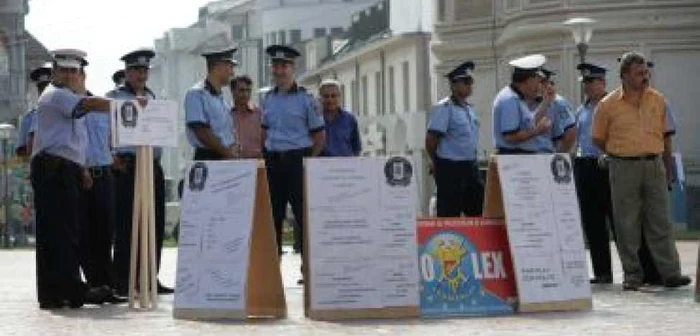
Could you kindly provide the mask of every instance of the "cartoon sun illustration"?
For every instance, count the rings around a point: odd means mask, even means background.
[[[459,285],[465,280],[465,276],[462,272],[460,267],[462,259],[466,252],[466,249],[454,239],[447,239],[443,238],[439,242],[433,253],[435,258],[442,264],[441,273],[438,281],[447,283],[453,295],[456,295]]]

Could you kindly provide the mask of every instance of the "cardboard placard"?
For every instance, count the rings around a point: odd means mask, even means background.
[[[555,154],[550,155],[500,155],[490,164],[486,194],[489,206],[485,210],[489,216],[496,217],[501,213],[505,214],[508,236],[516,277],[518,292],[518,312],[574,310],[592,309],[591,289],[588,279],[588,268],[571,161],[568,155]]]
[[[392,318],[418,317],[419,313],[418,282],[418,268],[416,254],[416,221],[414,208],[416,196],[415,171],[411,160],[403,157],[381,158],[363,158],[306,159],[305,164],[305,233],[306,241],[304,246],[305,302],[305,315],[313,319],[326,320]]]
[[[490,158],[487,171],[486,178],[483,212],[483,218],[489,218],[500,219],[505,218],[500,180],[498,174],[498,170],[495,156]]]
[[[287,313],[272,218],[266,172],[263,164],[253,160],[234,161],[194,161],[188,170],[181,206],[181,219],[175,299],[173,315],[176,319],[241,319],[270,317],[275,318],[285,317]]]
[[[698,279],[700,279],[700,245],[698,248],[698,256],[696,269],[695,288],[695,301],[700,303],[700,284],[698,283]]]
[[[421,312],[422,316],[435,317],[514,314],[517,296],[515,280],[504,220],[476,218],[425,218],[418,221],[418,244],[421,281]]]
[[[115,147],[134,146],[178,147],[178,124],[177,103],[173,101],[161,100],[149,100],[146,107],[142,108],[137,101],[119,100],[112,101],[110,122],[112,142]]]

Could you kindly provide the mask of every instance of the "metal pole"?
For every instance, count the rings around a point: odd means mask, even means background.
[[[585,63],[588,46],[586,43],[579,43],[577,46],[579,53],[580,59],[580,63]],[[581,80],[580,85],[580,104],[583,104],[585,101],[584,84]]]
[[[2,139],[3,168],[4,184],[4,196],[3,200],[4,208],[4,214],[5,216],[3,232],[3,244],[6,249],[10,247],[9,227],[10,225],[9,216],[8,187],[9,181],[8,182],[7,156],[7,139]]]

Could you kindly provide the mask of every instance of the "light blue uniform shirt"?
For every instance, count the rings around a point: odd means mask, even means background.
[[[86,163],[86,167],[92,167],[107,166],[113,164],[113,158],[111,152],[110,139],[111,135],[110,120],[110,115],[107,113],[89,113],[84,117],[87,130],[88,140],[87,144]]]
[[[593,143],[591,136],[592,132],[592,127],[594,116],[594,110],[589,101],[587,101],[577,109],[577,153],[579,157],[597,158],[604,153]]]
[[[222,93],[215,90],[207,80],[197,84],[188,90],[185,97],[185,118],[187,123],[203,124],[209,126],[212,132],[224,147],[229,147],[235,143],[235,138],[230,103],[225,100]],[[187,127],[187,137],[190,144],[196,148],[205,148],[197,138],[193,130]]]
[[[538,147],[537,137],[518,143],[511,143],[505,140],[505,134],[514,133],[523,130],[534,128],[534,114],[529,108],[523,98],[510,85],[503,88],[494,99],[492,112],[493,118],[493,137],[494,145],[498,148],[515,149],[519,149],[527,151],[536,152]]]
[[[35,122],[36,116],[36,109],[32,109],[26,114],[22,117],[18,133],[15,147],[15,151],[22,147],[27,147],[29,139],[29,135],[33,132],[32,130],[32,126]]]
[[[543,153],[555,153],[555,145],[558,140],[562,138],[567,130],[576,125],[576,121],[573,113],[573,109],[570,103],[563,97],[557,94],[555,98],[546,111],[546,116],[550,119],[551,123],[550,130],[539,135],[536,138],[538,142],[538,152]]]
[[[276,152],[300,149],[312,147],[312,140],[310,135],[324,129],[324,121],[321,115],[319,106],[315,98],[302,87],[295,85],[287,92],[281,92],[276,88],[266,93],[261,102],[263,114],[262,128],[268,131],[265,143],[266,150]]]
[[[108,92],[105,96],[109,98],[120,100],[135,100],[137,96],[134,89],[127,83],[125,83],[117,88]],[[125,147],[116,147],[115,149],[118,154],[127,154],[136,155],[136,146],[127,146]],[[156,161],[161,158],[162,152],[162,148],[153,146],[153,156]],[[150,89],[146,88],[145,90],[147,93],[146,97],[148,100],[155,99],[155,95],[153,93]]]
[[[439,136],[439,142],[436,155],[440,158],[456,161],[473,161],[477,159],[478,138],[478,134],[480,123],[473,107],[465,102],[461,104],[455,101],[454,97],[447,97],[442,100],[432,108],[431,117],[428,128],[428,133],[433,133]]]
[[[37,128],[35,134],[35,146],[32,157],[42,152],[60,157],[80,165],[84,167],[86,154],[87,133],[84,116],[86,112],[79,109],[79,104],[83,97],[74,93],[68,89],[49,84],[39,99],[37,109]]]

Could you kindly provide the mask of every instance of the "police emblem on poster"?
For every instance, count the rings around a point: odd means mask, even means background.
[[[203,162],[196,162],[190,170],[188,179],[189,183],[189,189],[192,191],[200,191],[204,190],[208,174],[208,170],[207,165]]]
[[[571,183],[572,179],[572,171],[571,164],[565,156],[560,154],[557,154],[553,156],[550,166],[554,181],[560,184],[567,184]]]
[[[121,106],[121,112],[120,110],[121,115],[122,125],[125,127],[132,128],[136,127],[137,123],[138,115],[138,109],[132,101],[125,101]]]
[[[420,302],[422,315],[436,317],[443,316],[509,314],[514,313],[517,294],[504,221],[475,218],[464,218],[462,219],[420,219],[418,225],[418,242],[420,273]]]
[[[387,162],[384,167],[384,172],[386,179],[387,184],[391,186],[397,186],[406,187],[410,185],[413,173],[413,169],[412,165],[406,158],[400,157],[391,157]]]

